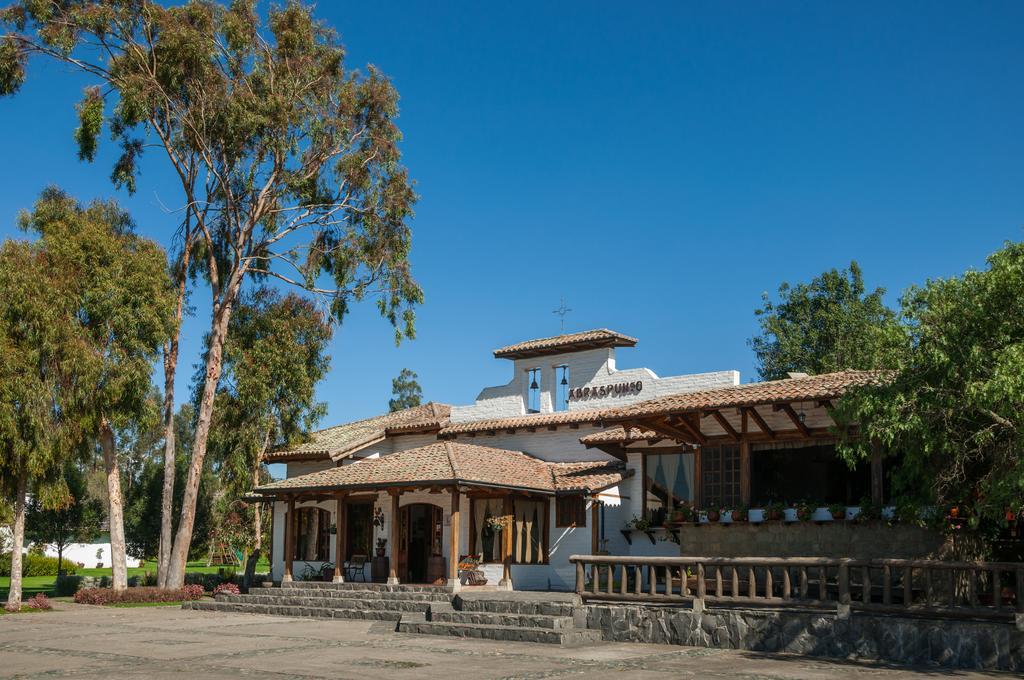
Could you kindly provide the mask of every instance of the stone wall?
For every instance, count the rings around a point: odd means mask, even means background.
[[[596,604],[586,606],[588,627],[602,630],[604,638],[613,641],[653,643],[791,653],[845,659],[878,660],[910,665],[993,670],[1024,671],[1024,632],[1011,623],[997,623],[919,619],[855,613],[847,619],[838,619],[830,613],[800,611],[709,609],[701,613],[684,607]]]
[[[944,537],[939,533],[916,526],[898,524],[842,522],[805,522],[787,523],[776,521],[756,524],[746,523],[719,525],[683,526],[680,530],[680,554],[695,556],[734,557],[796,557],[803,556],[864,559],[890,558],[895,559],[919,559],[931,556],[938,557],[943,553]]]

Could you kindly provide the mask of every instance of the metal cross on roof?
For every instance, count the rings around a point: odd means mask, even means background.
[[[564,296],[560,298],[560,306],[552,312],[560,317],[560,332],[564,332],[564,326],[565,316],[573,310],[565,306],[564,300]]]

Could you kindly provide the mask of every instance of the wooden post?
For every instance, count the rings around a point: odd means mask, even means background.
[[[698,446],[694,452],[694,483],[693,496],[694,508],[698,509],[702,507],[703,501],[702,457],[702,448]]]
[[[849,575],[849,565],[844,561],[838,566],[838,598],[836,619],[843,619],[849,618],[850,614],[851,601]]]
[[[287,515],[285,524],[284,559],[284,571],[282,582],[292,582],[293,578],[293,567],[295,523],[295,499],[293,495],[288,498]]]
[[[502,532],[503,577],[499,583],[499,587],[512,591],[511,565],[512,555],[512,535],[514,530],[515,522],[513,515],[513,506],[511,494],[506,494],[504,498],[503,507],[503,515],[507,523]]]
[[[595,495],[591,500],[591,555],[597,555],[600,549],[599,516],[600,509],[598,497]],[[596,585],[598,579],[599,571],[597,565],[591,565],[591,577],[594,584]]]
[[[872,504],[881,507],[885,502],[884,493],[883,454],[881,445],[877,442],[872,442],[871,446],[870,471],[871,494]]]
[[[392,501],[391,516],[391,544],[389,566],[389,573],[387,584],[392,585],[399,584],[399,579],[397,573],[400,532],[400,505],[399,501],[400,497],[400,491],[396,490],[390,491]]]
[[[339,494],[336,499],[336,511],[335,524],[336,528],[335,541],[335,565],[333,581],[336,583],[344,583],[344,573],[343,569],[347,548],[346,544],[347,530],[346,503],[344,494]]]
[[[450,527],[449,566],[448,567],[448,585],[454,589],[458,589],[460,586],[458,568],[460,548],[460,493],[457,486],[452,488],[451,494]]]
[[[740,468],[739,472],[740,476],[740,503],[742,506],[749,507],[751,500],[751,466],[750,443],[744,438],[740,443],[740,457],[739,462]]]

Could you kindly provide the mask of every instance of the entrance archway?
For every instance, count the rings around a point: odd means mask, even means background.
[[[427,503],[413,503],[402,507],[400,513],[400,538],[398,568],[399,578],[406,583],[429,583],[429,564],[431,556],[442,556],[443,512],[441,507]]]

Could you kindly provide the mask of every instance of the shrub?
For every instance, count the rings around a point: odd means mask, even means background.
[[[57,558],[33,553],[23,555],[22,568],[22,576],[25,577],[57,575]],[[0,576],[11,576],[11,553],[0,554]],[[66,574],[75,574],[78,568],[78,564],[65,559],[61,563]]]
[[[199,599],[203,594],[202,587],[197,585],[187,585],[180,589],[164,589],[153,587],[139,587],[129,588],[122,591],[115,591],[109,588],[84,588],[75,593],[74,599],[77,604],[105,605],[125,603],[174,602]]]
[[[239,586],[231,582],[223,583],[214,588],[213,593],[215,595],[222,593],[230,595],[240,595],[240,590]]]
[[[48,597],[42,593],[37,593],[36,595],[26,601],[23,606],[24,608],[40,610],[49,610],[53,608]]]

